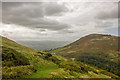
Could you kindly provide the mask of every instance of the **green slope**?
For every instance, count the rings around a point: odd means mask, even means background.
[[[120,49],[119,45],[120,45],[118,41],[120,40],[120,37],[108,35],[98,34],[92,34],[88,35],[84,37],[83,37],[76,41],[70,44],[63,47],[57,48],[49,52],[53,53],[57,53],[55,54],[59,55],[69,58],[76,58],[76,60],[84,62],[86,64],[90,64],[106,70],[110,72],[114,73],[120,76],[119,74],[120,74],[119,70],[120,70],[119,66],[120,62],[119,63],[120,59]]]
[[[80,62],[72,61],[71,59],[67,59],[60,56],[54,55],[56,54],[51,54],[46,52],[42,52],[34,49],[23,46],[15,42],[4,37],[2,37],[2,44],[0,48],[2,48],[2,54],[3,58],[2,60],[3,64],[2,69],[2,77],[5,78],[115,78],[119,77],[115,75],[106,71],[98,69],[94,67],[92,67],[86,64]]]
[[[8,78],[12,75],[12,77],[17,77],[21,76],[19,77],[24,77],[25,75],[25,74],[23,74],[24,73],[25,73],[25,70],[26,72],[27,73],[30,73],[28,74],[27,74],[26,75],[31,75],[34,71],[33,69],[33,71],[29,71],[29,68],[31,68],[31,65],[36,70],[40,68],[49,68],[47,67],[51,68],[49,67],[53,68],[51,67],[56,67],[57,65],[51,61],[46,60],[42,58],[34,56],[36,55],[38,51],[34,49],[26,47],[16,43],[17,42],[15,42],[4,37],[2,37],[2,45],[0,46],[5,47],[7,48],[5,49],[15,50],[15,51],[10,53],[16,54],[14,52],[15,52],[22,55],[23,57],[24,55],[26,59],[27,58],[30,64],[28,65],[30,66],[26,65],[28,66],[21,64],[23,65],[16,65],[19,67],[10,67],[9,69],[9,66],[5,67],[7,66],[3,66],[3,78],[7,78],[8,76]],[[3,53],[4,54],[10,55],[9,54],[9,52],[7,52],[5,53],[4,49],[2,49]],[[9,74],[9,71],[6,71],[6,69],[13,70],[11,72],[12,74]],[[19,75],[19,72],[17,72],[20,68],[21,70],[21,75]],[[16,61],[16,59],[12,59],[15,61]],[[20,58],[18,56],[15,57]],[[24,71],[24,67],[26,69],[26,70],[25,69]],[[40,52],[43,53],[45,52]],[[10,57],[5,57],[8,58]],[[25,59],[24,62],[26,61]],[[16,75],[17,75],[19,76],[15,76]],[[8,62],[7,60],[6,62]],[[22,61],[21,63],[23,63]],[[4,62],[3,63],[4,65]]]

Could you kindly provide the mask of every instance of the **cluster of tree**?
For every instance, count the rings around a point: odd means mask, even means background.
[[[98,57],[94,56],[96,57],[92,56],[79,56],[81,57],[77,58],[77,60],[82,62],[86,64],[90,64],[94,66],[98,66],[96,67],[109,71],[107,72],[111,72],[119,76],[120,76],[120,69],[119,65],[120,63],[117,63],[103,59],[103,58]]]

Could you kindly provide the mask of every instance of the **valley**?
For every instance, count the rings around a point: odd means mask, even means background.
[[[2,46],[1,44],[2,54],[2,75],[3,79],[9,78],[106,78],[111,79],[111,78],[115,79],[119,78],[118,72],[114,72],[103,69],[97,66],[97,63],[95,67],[95,65],[90,65],[92,64],[88,62],[91,61],[93,61],[93,63],[98,59],[106,62],[105,60],[107,60],[112,61],[107,58],[104,60],[98,58],[96,59],[96,57],[92,55],[88,55],[86,56],[82,54],[82,55],[77,52],[78,51],[76,45],[78,46],[78,40],[77,43],[73,43],[69,45],[52,50],[53,51],[44,52],[34,49],[21,45],[11,40],[1,36],[2,40]],[[114,57],[113,55],[113,61],[116,62],[117,62],[117,58],[119,58],[120,57],[116,55],[120,53],[116,53]],[[116,68],[117,64],[111,64],[117,69],[119,68]],[[82,56],[75,57],[77,56],[74,54],[80,55]],[[81,45],[85,48],[87,46],[83,46],[83,44]],[[116,47],[114,47],[114,50],[116,50]],[[73,46],[72,45],[72,44],[77,44]],[[73,53],[75,52],[75,49],[77,53]],[[65,53],[67,54],[62,54],[60,53]],[[73,57],[76,59],[71,59]],[[89,53],[85,53],[83,54],[87,54]],[[86,60],[87,62],[83,61]],[[67,51],[71,50],[70,51],[70,52]],[[118,44],[113,44],[116,45]],[[70,47],[72,46],[73,48]],[[107,48],[108,49],[111,47]],[[100,55],[103,56],[105,55]],[[87,51],[86,49],[85,51]],[[106,49],[105,51],[107,51]],[[69,53],[69,57],[68,55]],[[90,58],[91,56],[91,60]],[[102,63],[101,65],[103,65]],[[65,51],[67,52],[64,52]],[[94,54],[95,56],[95,53]],[[87,61],[88,60],[90,61]]]

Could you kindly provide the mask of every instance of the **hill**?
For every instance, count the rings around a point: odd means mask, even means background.
[[[57,53],[55,54],[59,55],[69,58],[74,58],[78,61],[85,62],[83,63],[93,65],[108,71],[116,74],[120,76],[119,73],[120,75],[119,69],[120,71],[119,67],[120,61],[119,63],[120,55],[120,49],[119,45],[120,45],[119,43],[120,37],[108,35],[98,34],[92,34],[88,35],[84,37],[83,37],[76,41],[70,44],[63,47],[57,48],[49,52],[53,53]]]
[[[30,48],[29,48],[25,46],[20,45],[13,41],[4,37],[0,37],[2,38],[2,46],[1,44],[2,52],[2,66],[3,64],[2,68],[3,72],[2,70],[2,77],[5,78],[11,78],[24,77],[32,74],[37,71],[38,71],[39,67],[40,69],[44,69],[48,67],[51,68],[56,68],[57,66],[56,64],[51,61],[46,60],[40,57],[36,57],[35,55],[37,55],[38,50],[37,50]],[[44,52],[39,51],[39,52],[44,53]]]
[[[0,47],[2,50],[2,77],[5,78],[110,78],[117,78],[119,77],[115,75],[104,70],[93,67],[89,65],[83,63],[79,61],[74,61],[70,59],[67,59],[57,55],[49,53],[50,52],[44,52],[40,51],[20,45],[13,41],[4,37],[0,37],[2,38],[2,45]]]

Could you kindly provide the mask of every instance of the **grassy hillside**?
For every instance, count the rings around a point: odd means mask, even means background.
[[[2,48],[2,62],[3,66],[2,67],[2,77],[5,78],[117,78],[119,77],[115,75],[104,70],[98,69],[94,67],[92,67],[79,61],[74,61],[70,59],[67,59],[57,55],[45,52],[43,52],[33,49],[20,45],[15,42],[4,37],[2,37],[2,44],[0,48]]]
[[[11,77],[11,78],[15,77],[13,78],[18,77],[23,77],[27,75],[30,75],[36,71],[40,68],[42,69],[43,68],[48,68],[46,67],[52,68],[57,66],[56,64],[50,61],[46,60],[45,60],[42,58],[34,56],[39,53],[36,52],[38,52],[37,50],[23,46],[19,44],[18,44],[15,42],[4,37],[2,37],[2,46],[1,44],[2,48],[1,46],[2,50],[2,56],[5,56],[1,59],[5,59],[3,61],[3,78],[7,78]],[[22,64],[14,65],[18,63],[14,61],[19,61],[17,62],[21,61],[16,59],[18,59],[25,60],[20,62]],[[23,62],[28,62],[28,65],[23,64]],[[45,52],[40,52],[43,53]],[[13,67],[12,65],[13,63]],[[8,59],[10,60],[7,60]]]
[[[120,45],[118,42],[120,39],[120,37],[108,35],[96,34],[92,34],[88,35],[84,37],[83,37],[76,41],[70,44],[63,47],[58,48],[51,51],[49,52],[53,53],[57,53],[55,54],[59,55],[69,58],[76,58],[76,60],[84,62],[86,64],[90,64],[106,70],[110,72],[114,73],[120,76],[119,73],[120,75],[119,69],[120,71],[119,67],[120,61],[119,63],[120,59],[120,49],[119,45]]]

